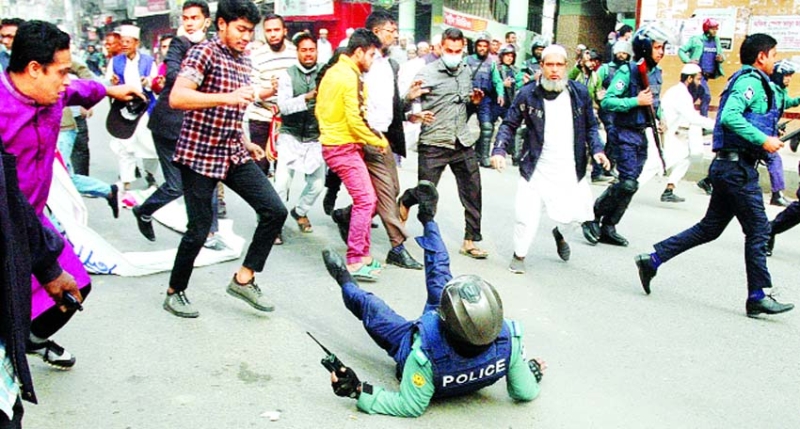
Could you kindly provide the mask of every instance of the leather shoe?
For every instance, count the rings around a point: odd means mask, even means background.
[[[386,263],[389,264],[408,269],[420,270],[424,268],[422,264],[415,260],[407,250],[408,249],[403,248],[400,252],[389,251],[386,258]]]
[[[115,183],[110,186],[111,191],[106,198],[109,205],[112,211],[113,216],[115,219],[119,217],[119,208],[118,187]]]
[[[713,191],[713,187],[708,177],[706,177],[697,182],[697,186],[703,190],[707,195],[711,195]]]
[[[625,247],[629,244],[628,240],[616,232],[615,225],[602,225],[601,228],[599,241],[603,243],[608,244]]]
[[[347,283],[356,283],[347,268],[344,258],[332,247],[326,247],[322,252],[322,258],[328,272],[337,282],[341,286]]]
[[[678,203],[685,202],[685,198],[683,198],[675,194],[674,193],[672,189],[665,189],[660,198],[661,203],[662,202],[667,202]]]
[[[771,256],[773,255],[773,251],[775,243],[775,236],[774,234],[770,234],[767,244],[766,252],[766,256],[770,257]]]
[[[429,181],[423,180],[418,183],[416,190],[416,195],[419,207],[417,216],[419,221],[424,224],[434,219],[437,210],[438,200],[438,192],[434,184]]]
[[[132,212],[136,219],[138,228],[141,234],[148,240],[152,242],[156,241],[156,238],[152,224],[152,217],[146,217],[140,213],[140,206],[136,206],[132,208]]]
[[[553,236],[557,247],[557,253],[560,258],[565,262],[569,260],[571,255],[571,250],[569,245],[566,241],[563,236],[560,232],[556,226],[552,231]]]
[[[638,269],[640,281],[645,293],[649,295],[651,293],[650,284],[651,280],[657,275],[657,269],[654,267],[649,254],[644,253],[636,256],[635,259],[635,263]]]
[[[599,224],[595,221],[586,221],[581,224],[582,231],[584,236],[588,243],[592,245],[596,245],[599,241],[599,237],[600,231]]]
[[[791,203],[783,196],[781,192],[773,192],[770,202],[770,206],[771,205],[782,207],[788,207]]]
[[[352,206],[345,207],[347,208],[333,210],[331,214],[331,218],[336,224],[338,228],[341,239],[347,244],[349,233],[350,219]]]
[[[759,301],[749,300],[746,303],[746,312],[748,317],[754,317],[760,314],[777,314],[787,312],[794,308],[794,304],[789,303],[785,304],[778,302],[772,296],[768,295]]]

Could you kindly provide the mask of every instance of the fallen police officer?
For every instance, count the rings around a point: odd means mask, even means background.
[[[399,392],[392,392],[360,381],[353,370],[345,367],[330,374],[335,395],[357,399],[357,407],[366,413],[410,417],[421,416],[432,399],[467,394],[488,386],[505,377],[509,396],[517,401],[530,401],[538,396],[545,363],[538,359],[526,360],[522,340],[522,329],[518,322],[503,319],[502,303],[497,292],[489,283],[474,275],[464,275],[453,278],[449,269],[449,256],[434,218],[438,196],[435,186],[431,182],[421,181],[417,187],[406,191],[399,202],[407,208],[419,203],[418,218],[424,226],[424,236],[416,239],[424,250],[427,291],[427,300],[422,317],[411,322],[397,314],[380,298],[360,288],[347,270],[345,260],[334,250],[328,247],[322,253],[327,270],[340,286],[345,306],[362,321],[368,333],[396,362],[397,376],[401,383]]]

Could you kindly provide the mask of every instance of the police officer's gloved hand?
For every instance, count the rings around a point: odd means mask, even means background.
[[[348,397],[356,400],[360,395],[360,392],[358,388],[360,384],[360,380],[354,371],[351,368],[345,367],[335,372],[337,380],[338,381],[332,382],[332,387],[335,394],[341,397]]]
[[[531,359],[528,363],[531,371],[534,375],[536,379],[537,383],[540,382],[543,377],[543,372],[541,366],[536,359]]]

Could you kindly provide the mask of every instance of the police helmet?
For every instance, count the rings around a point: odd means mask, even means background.
[[[451,279],[444,287],[438,312],[446,331],[462,342],[476,346],[488,345],[493,342],[501,332],[503,324],[503,306],[499,295],[492,285],[475,275],[463,275]]]
[[[498,51],[498,55],[501,57],[506,54],[513,54],[516,58],[516,50],[513,44],[507,44],[503,46],[502,46],[500,50]]]
[[[666,30],[656,25],[649,24],[639,28],[634,34],[632,38],[632,47],[634,55],[634,60],[639,60],[643,58],[648,63],[648,68],[652,68],[656,65],[652,59],[652,50],[653,42],[659,42],[666,43],[670,41],[670,36]]]
[[[702,28],[704,33],[708,33],[709,29],[715,28],[719,28],[719,23],[716,19],[712,18],[707,18],[703,21]]]
[[[785,76],[790,76],[794,74],[798,68],[797,64],[791,61],[787,60],[778,60],[774,65],[773,71],[770,78],[774,83],[782,88],[785,88],[783,80]]]
[[[544,48],[548,46],[549,46],[550,42],[548,39],[542,36],[537,36],[532,40],[531,49],[531,53],[532,53],[538,48]]]
[[[490,44],[492,39],[490,34],[487,32],[480,32],[476,37],[474,42],[475,42],[476,46],[479,42],[484,41]]]

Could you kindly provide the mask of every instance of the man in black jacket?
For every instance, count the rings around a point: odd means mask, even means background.
[[[169,105],[169,98],[184,57],[190,48],[204,39],[206,30],[210,24],[210,14],[208,5],[205,0],[190,0],[183,3],[182,24],[177,37],[173,38],[165,58],[167,73],[164,85],[148,122],[148,127],[152,132],[155,145],[165,181],[149,198],[140,205],[133,208],[132,212],[136,218],[138,227],[143,236],[152,242],[156,239],[152,224],[152,215],[161,208],[184,194],[180,172],[177,167],[173,165],[172,160],[184,117],[183,111],[172,109]],[[212,225],[212,232],[217,229]]]
[[[0,363],[0,385],[0,393],[8,407],[0,409],[0,429],[21,428],[23,409],[20,399],[36,403],[36,398],[26,357],[26,343],[30,334],[31,312],[31,274],[37,279],[57,302],[63,302],[63,294],[68,293],[80,300],[81,296],[73,277],[61,268],[57,260],[63,248],[63,240],[51,229],[43,227],[33,209],[19,190],[16,168],[16,157],[6,152],[0,143],[1,164],[0,169],[0,248],[2,281],[0,285],[0,305],[3,309],[0,313],[0,349],[4,358]],[[14,382],[15,376],[19,381],[19,386]]]
[[[602,150],[592,103],[585,85],[566,79],[567,51],[559,45],[551,45],[543,50],[541,63],[542,73],[538,83],[524,86],[519,93],[499,129],[491,162],[494,169],[502,170],[505,166],[506,149],[513,144],[516,131],[524,122],[529,130],[520,154],[519,169],[521,177],[518,183],[516,202],[516,219],[514,229],[514,253],[509,266],[510,271],[520,274],[525,272],[524,259],[537,231],[542,211],[545,207],[550,218],[563,225],[593,219],[593,201],[589,184],[586,179],[587,153],[592,153],[594,160],[605,168],[609,167],[609,162]],[[562,232],[558,226],[552,230],[558,255],[562,260],[567,261],[571,252]]]

